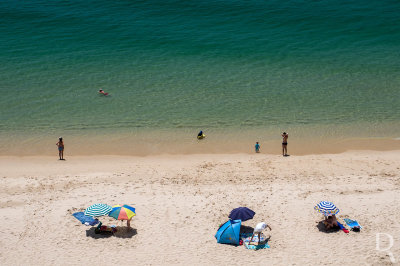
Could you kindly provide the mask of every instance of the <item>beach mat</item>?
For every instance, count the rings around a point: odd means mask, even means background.
[[[349,230],[342,224],[338,221],[337,222],[337,223],[340,229],[347,234],[349,233]]]
[[[362,227],[356,220],[352,220],[348,218],[345,218],[344,220],[347,225],[351,228],[354,229],[352,228],[359,227],[361,229]]]
[[[252,238],[252,233],[242,233],[240,236],[246,249],[255,250],[270,248],[267,239],[264,234],[261,234],[260,244],[250,244],[251,236]],[[253,243],[258,243],[258,234],[256,234],[253,239],[252,242]]]
[[[77,212],[72,215],[77,219],[83,224],[88,225],[86,226],[91,226],[95,225],[100,222],[99,221],[89,216],[84,215],[84,212]]]

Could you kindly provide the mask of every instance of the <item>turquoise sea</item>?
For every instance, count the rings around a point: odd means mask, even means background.
[[[67,150],[79,154],[147,154],[165,152],[207,152],[207,144],[215,150],[244,151],[257,140],[279,142],[281,131],[289,131],[291,141],[307,140],[398,139],[400,135],[400,1],[261,1],[257,0],[169,1],[42,0],[32,1],[2,0],[0,6],[0,154],[49,154],[54,152],[58,136],[64,136]],[[199,130],[205,131],[207,138],[201,148],[195,137]],[[101,88],[110,93],[109,97],[98,96],[97,91]]]

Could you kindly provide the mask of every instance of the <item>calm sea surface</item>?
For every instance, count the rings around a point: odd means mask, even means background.
[[[127,143],[150,142],[153,147],[168,141],[189,143],[201,128],[209,136],[227,137],[230,141],[276,138],[285,130],[301,138],[313,137],[324,138],[400,138],[400,1],[217,1],[106,1],[100,0],[26,1],[2,0],[0,7],[0,153],[28,149],[38,144],[53,147],[59,136],[80,141],[100,146],[105,138],[111,148],[110,142]],[[109,97],[98,96],[97,91],[101,88],[110,93]]]

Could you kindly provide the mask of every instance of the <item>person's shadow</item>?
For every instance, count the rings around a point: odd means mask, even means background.
[[[96,233],[95,232],[96,227],[93,227],[87,230],[86,231],[86,235],[87,237],[91,237],[95,239],[99,239],[112,237],[112,236],[120,238],[131,238],[136,235],[137,235],[137,229],[125,227],[117,227],[117,231],[114,233],[110,232],[106,232]]]
[[[324,221],[320,221],[316,226],[320,232],[329,233],[334,233],[340,231],[340,228],[338,227],[327,229],[324,223],[322,222]]]

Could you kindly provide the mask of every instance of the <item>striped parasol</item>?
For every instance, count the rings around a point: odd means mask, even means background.
[[[93,204],[84,211],[84,215],[95,217],[103,216],[109,214],[112,209],[112,207],[108,205],[104,204]]]
[[[320,213],[322,213],[326,216],[337,215],[335,214],[339,213],[339,209],[331,202],[327,201],[321,201],[321,202],[317,204],[314,208],[316,210]]]
[[[136,209],[128,205],[116,205],[114,206],[113,206],[112,210],[109,214],[109,216],[114,218],[117,220],[129,220],[134,216],[136,215],[135,210]]]

